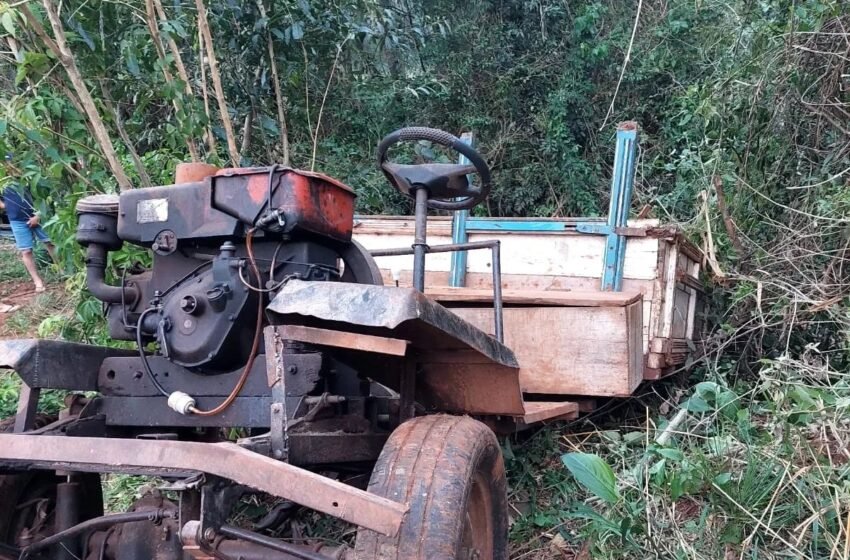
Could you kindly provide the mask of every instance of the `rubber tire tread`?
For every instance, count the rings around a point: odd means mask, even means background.
[[[355,560],[456,560],[461,548],[467,503],[475,473],[480,472],[490,484],[489,491],[493,501],[492,521],[494,530],[493,560],[508,560],[507,488],[503,458],[496,436],[487,426],[469,417],[442,415],[429,415],[405,422],[391,434],[374,468],[368,488],[370,492],[402,503],[407,502],[410,507],[397,537],[387,537],[365,529],[359,530],[355,546]]]

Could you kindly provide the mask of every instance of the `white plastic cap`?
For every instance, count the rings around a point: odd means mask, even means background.
[[[395,266],[391,268],[391,275],[393,280],[395,284],[398,284],[400,280],[402,271],[400,267]]]
[[[170,408],[182,415],[190,414],[190,409],[196,405],[196,401],[192,396],[180,391],[175,391],[169,395],[167,403]]]

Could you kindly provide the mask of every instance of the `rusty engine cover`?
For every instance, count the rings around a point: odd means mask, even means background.
[[[344,242],[349,242],[352,236],[355,194],[351,188],[332,178],[321,174],[287,168],[283,168],[272,177],[273,206],[283,211],[285,218],[284,233],[304,231]],[[254,223],[267,205],[269,186],[269,169],[246,168],[220,170],[213,179],[213,207],[248,223]]]
[[[244,230],[243,223],[252,224],[267,209],[270,168],[238,168],[223,170],[201,181],[168,186],[136,189],[122,193],[119,206],[118,233],[121,239],[143,245],[151,245],[160,233],[166,230],[173,233],[175,240],[229,238],[241,236]],[[321,174],[281,167],[274,170],[272,177],[272,206],[282,211],[286,222],[281,232],[287,234],[310,233],[342,242],[349,242],[352,234],[355,194],[351,188],[336,180]]]

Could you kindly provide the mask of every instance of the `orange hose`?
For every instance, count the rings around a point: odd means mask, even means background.
[[[258,300],[257,321],[254,335],[254,339],[247,363],[234,388],[224,401],[214,408],[210,410],[202,410],[193,406],[189,408],[190,412],[197,415],[206,417],[218,415],[227,409],[235,400],[243,388],[253,367],[254,362],[259,350],[259,345],[262,333],[263,313],[263,296],[259,293]],[[246,235],[246,247],[252,269],[258,280],[261,278],[255,259],[252,245],[255,228],[251,228]]]

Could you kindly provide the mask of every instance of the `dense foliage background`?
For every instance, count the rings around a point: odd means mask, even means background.
[[[682,378],[619,408],[616,431],[592,429],[586,438],[566,439],[546,430],[508,453],[517,512],[517,554],[532,557],[571,550],[594,557],[630,557],[649,549],[660,556],[712,558],[847,557],[850,534],[846,436],[850,393],[847,381],[848,273],[846,254],[850,240],[850,8],[840,0],[647,0],[636,2],[576,0],[495,0],[476,2],[433,0],[272,0],[207,2],[206,11],[215,56],[199,42],[199,0],[98,0],[63,2],[0,2],[0,150],[14,153],[13,167],[2,181],[24,180],[53,217],[48,225],[70,269],[81,261],[73,239],[75,200],[86,193],[116,191],[124,171],[133,185],[170,183],[175,163],[196,158],[216,164],[260,165],[283,161],[335,175],[357,189],[362,213],[404,213],[408,204],[387,186],[373,164],[374,148],[382,135],[403,125],[418,124],[473,134],[496,175],[494,194],[479,213],[504,216],[594,215],[606,211],[615,125],[621,120],[637,120],[642,133],[634,209],[649,205],[651,215],[680,225],[705,251],[711,328],[692,376],[710,380],[691,389]],[[73,317],[49,318],[44,332],[102,342],[98,303],[84,296],[79,273],[67,285],[80,298]],[[558,453],[580,448],[604,459],[599,471],[611,482],[603,493],[569,476]],[[677,436],[658,443],[646,434],[663,428],[674,408],[687,412],[675,426]],[[101,119],[122,171],[117,171],[95,121]],[[113,259],[117,268],[141,256],[127,249]],[[59,32],[68,40],[65,51],[53,42]],[[590,419],[603,427],[613,416]]]

